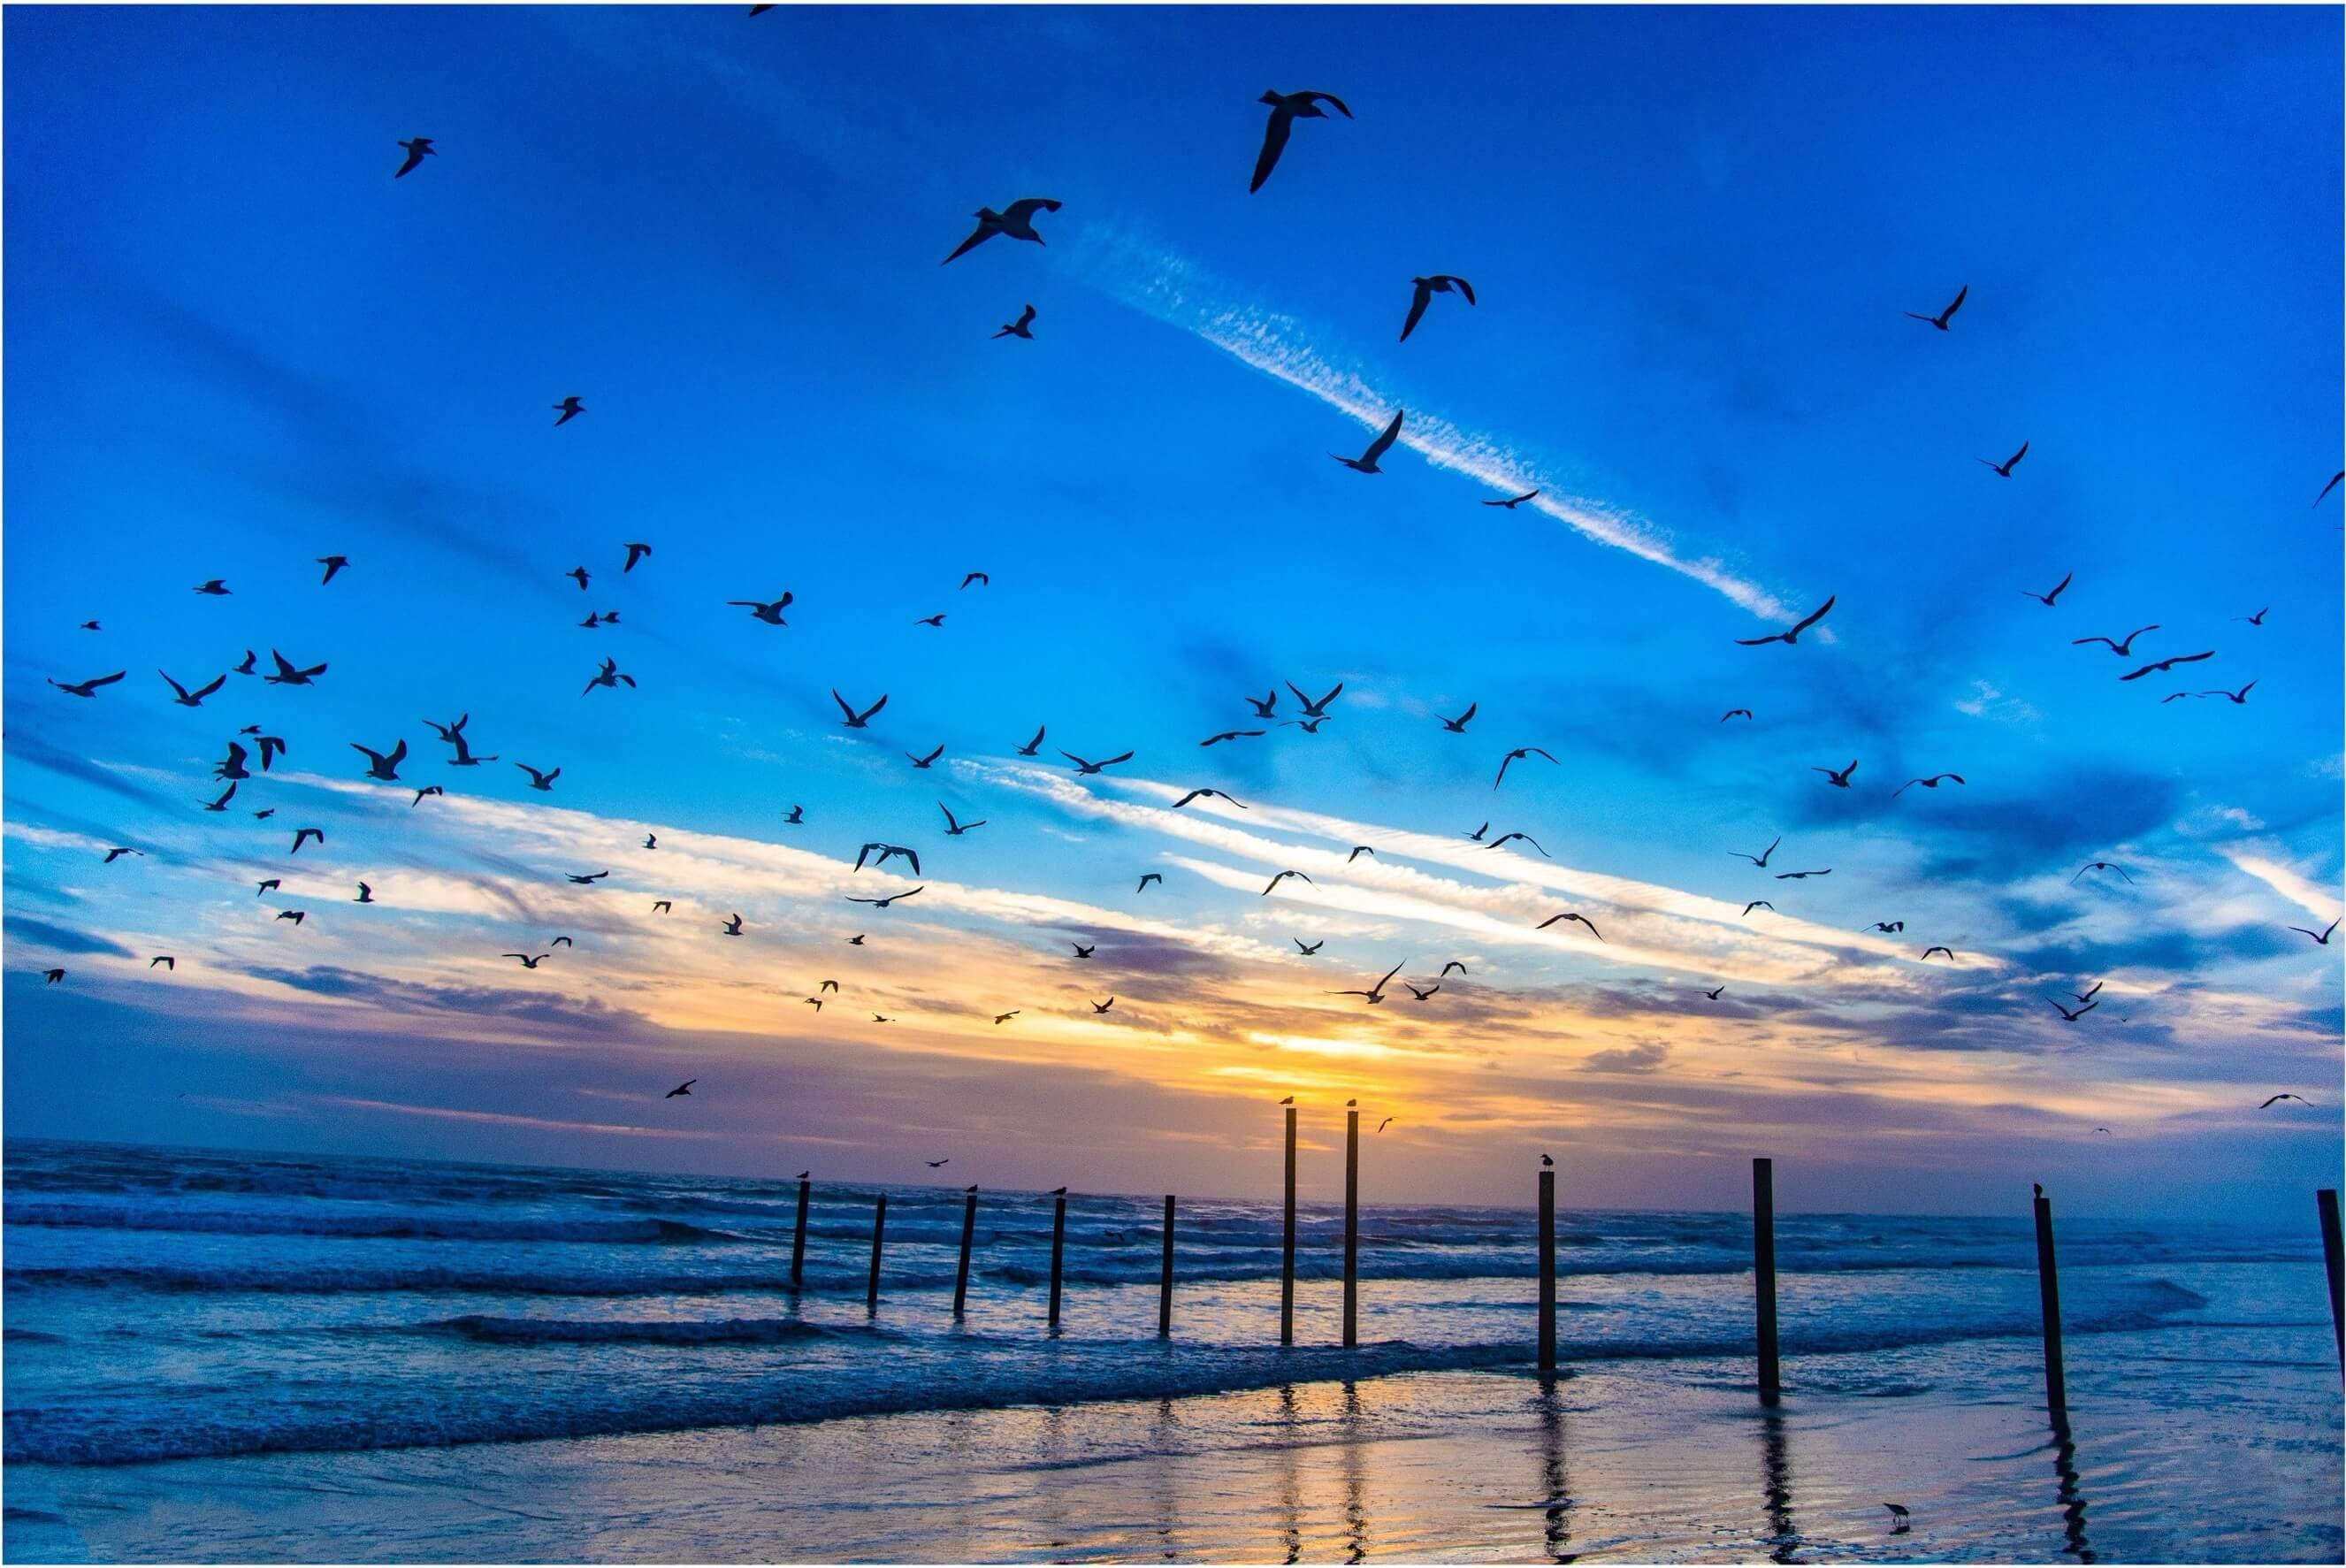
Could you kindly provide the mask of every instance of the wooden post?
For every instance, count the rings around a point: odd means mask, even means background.
[[[1772,1159],[1754,1158],[1752,1171],[1755,1277],[1759,1389],[1762,1401],[1773,1403],[1780,1389],[1773,1219]]]
[[[1539,1319],[1538,1323],[1538,1363],[1542,1373],[1552,1373],[1556,1366],[1556,1294],[1555,1201],[1555,1170],[1543,1167],[1538,1174]]]
[[[2341,1287],[2346,1285],[2341,1279],[2341,1243],[2340,1194],[2336,1189],[2320,1189],[2317,1196],[2334,1332],[2338,1341],[2342,1366],[2346,1366],[2346,1317],[2341,1317]]]
[[[2063,1364],[2058,1284],[2051,1206],[2040,1185],[2035,1188],[2034,1207],[2040,1285],[2046,1400],[2049,1410],[2057,1419],[2066,1415],[2066,1383]]]
[[[1167,1195],[1165,1198],[1162,1242],[1158,1334],[1160,1338],[1169,1338],[1170,1333],[1173,1293],[1176,1207],[1176,1195]]]
[[[1358,1287],[1357,1266],[1359,1135],[1360,1115],[1357,1109],[1347,1109],[1347,1129],[1342,1314],[1342,1344],[1347,1349],[1357,1346],[1357,1307]]]
[[[794,1290],[801,1286],[807,1227],[811,1178],[801,1177],[799,1183],[795,1227],[790,1270],[790,1285]]]
[[[1296,1226],[1296,1156],[1297,1111],[1291,1105],[1285,1111],[1285,1196],[1280,1305],[1280,1344],[1293,1344]]]
[[[876,1197],[867,1295],[867,1308],[876,1308],[880,1291],[884,1220],[887,1200],[882,1193]]]
[[[971,1261],[974,1220],[979,1198],[974,1187],[965,1194],[964,1212],[961,1232],[957,1274],[953,1302],[953,1316],[957,1319],[963,1317]]]
[[[1059,1323],[1062,1294],[1062,1264],[1066,1200],[1063,1192],[1055,1196],[1055,1213],[1052,1240],[1048,1307],[1048,1324],[1055,1330]]]

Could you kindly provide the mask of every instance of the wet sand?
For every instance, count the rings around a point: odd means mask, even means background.
[[[1627,1560],[2341,1561],[2341,1380],[2326,1325],[2243,1329],[2206,1327],[2081,1337],[2071,1344],[2072,1441],[2057,1445],[2039,1400],[2035,1345],[2002,1339],[1787,1361],[1788,1395],[1772,1412],[1759,1407],[1742,1364],[1614,1362],[1545,1383],[1517,1372],[1420,1373],[1177,1400],[902,1415],[685,1433],[97,1467],[10,1466],[5,1553],[12,1559],[1096,1561]],[[1895,1534],[1888,1501],[1911,1508],[1912,1529]]]

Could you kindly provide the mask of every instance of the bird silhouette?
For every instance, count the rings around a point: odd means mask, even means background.
[[[407,756],[407,744],[403,738],[396,741],[394,748],[388,753],[380,752],[358,743],[349,743],[352,748],[358,750],[369,758],[370,765],[366,772],[366,777],[383,781],[397,781],[397,767]]]
[[[1504,757],[1494,779],[1494,791],[1500,787],[1510,765],[1515,760],[1525,759],[1531,756],[1537,756],[1554,764],[1557,760],[1543,748],[1535,746],[1515,748]]]
[[[321,847],[327,842],[322,830],[314,827],[297,828],[290,853],[298,854],[303,843],[313,840]]]
[[[1275,687],[1260,699],[1249,695],[1245,698],[1254,708],[1254,718],[1273,718],[1277,697]]]
[[[1587,917],[1573,911],[1567,911],[1548,917],[1534,929],[1544,930],[1561,921],[1574,921],[1584,926],[1601,942],[1605,941],[1600,932]]]
[[[2288,1100],[2310,1106],[2312,1103],[2295,1094],[2284,1092],[2271,1096],[2260,1105],[2259,1109],[2268,1108],[2278,1102]]]
[[[1346,864],[1350,864],[1364,854],[1374,856],[1374,850],[1369,846],[1362,845],[1353,847],[1346,858]]]
[[[110,865],[123,856],[139,856],[143,858],[144,852],[132,847],[113,847],[107,850],[102,863]]]
[[[2158,624],[2153,623],[2137,628],[2131,632],[2121,641],[2106,636],[2094,636],[2073,639],[2071,646],[2086,646],[2096,643],[2106,644],[2116,657],[2131,657],[2131,644],[2136,638],[2151,630],[2160,629]]]
[[[1906,926],[1902,920],[1892,921],[1876,921],[1870,928],[1872,932],[1883,933],[1902,933]]]
[[[611,873],[607,870],[587,874],[565,873],[568,884],[583,886],[592,886],[600,881],[607,878]]]
[[[167,971],[176,972],[176,957],[171,955],[159,955],[150,958],[149,970],[158,965],[165,967]]]
[[[1952,949],[1943,946],[1933,946],[1925,949],[1922,956],[1922,962],[1927,962],[1933,954],[1943,953],[1951,962],[1955,962],[1956,956]]]
[[[842,727],[850,728],[865,728],[871,718],[886,706],[889,697],[884,694],[868,708],[859,711],[851,705],[833,688],[831,694],[843,714]]]
[[[993,1022],[998,1026],[1020,1015],[1018,1010],[1014,1010],[994,1015]]]
[[[1511,840],[1520,840],[1525,842],[1545,858],[1552,858],[1537,841],[1528,834],[1518,831],[1511,831],[1489,842],[1484,848],[1496,850]]]
[[[1771,842],[1763,852],[1756,856],[1738,851],[1729,851],[1730,857],[1747,859],[1758,868],[1765,870],[1775,850],[1781,843],[1781,838],[1780,834]]]
[[[204,804],[203,809],[208,811],[224,812],[235,795],[239,787],[232,779],[224,792],[215,799]]]
[[[363,881],[359,881],[356,885],[358,891],[353,901],[363,904],[375,902],[371,885]]]
[[[2251,616],[2232,617],[2233,620],[2241,621],[2253,626],[2262,626],[2270,606],[2265,606]]]
[[[339,555],[331,555],[327,556],[315,558],[316,563],[326,569],[320,582],[321,586],[331,583],[339,573],[349,565],[348,558]]]
[[[176,705],[192,708],[199,708],[205,698],[219,691],[225,685],[226,674],[216,677],[209,683],[196,689],[192,692],[159,668],[158,673],[175,692],[174,701]]]
[[[1074,957],[1078,960],[1086,960],[1094,955],[1096,944],[1087,945],[1070,942]]]
[[[623,575],[631,572],[640,561],[652,555],[652,546],[643,543],[625,543],[626,555],[622,569]]]
[[[903,754],[915,769],[927,770],[942,754],[944,748],[944,743],[940,743],[924,756],[915,757],[908,752]]]
[[[695,1079],[686,1081],[666,1094],[662,1098],[670,1098],[681,1096],[689,1096],[692,1085],[699,1081]]]
[[[2131,884],[2134,880],[2124,868],[2114,863],[2097,860],[2082,867],[2072,878],[2072,886],[2087,871],[2115,871]]]
[[[1116,999],[1112,995],[1106,1003],[1090,1003],[1096,1014],[1103,1014],[1108,1012],[1113,1005]]]
[[[743,607],[749,609],[753,618],[769,625],[777,626],[788,626],[781,612],[792,603],[794,596],[786,590],[778,599],[770,602],[755,600],[726,602],[729,607]]]
[[[222,761],[215,765],[212,776],[217,779],[243,779],[250,777],[250,771],[245,765],[248,754],[245,748],[238,742],[232,740],[227,743],[227,754]]]
[[[1325,939],[1307,945],[1300,939],[1291,939],[1302,956],[1310,956],[1317,954],[1324,945]]]
[[[2293,932],[2309,936],[2319,945],[2327,946],[2332,934],[2341,921],[2333,921],[2329,927],[2318,933],[2306,928],[2300,928],[2292,926],[2288,928]]]
[[[1720,998],[1726,987],[1722,984],[1717,988],[1709,990],[1705,993],[1708,999],[1715,1002]]]
[[[1061,749],[1061,755],[1076,765],[1076,770],[1079,775],[1095,775],[1100,773],[1104,769],[1130,760],[1135,754],[1131,750],[1097,761],[1089,761],[1073,753]]]
[[[282,654],[272,648],[270,653],[276,666],[276,671],[262,677],[265,684],[283,686],[305,686],[313,684],[314,677],[326,672],[328,666],[323,662],[309,667],[295,667]]]
[[[586,695],[598,687],[616,688],[619,683],[623,683],[632,689],[638,685],[633,677],[618,670],[615,659],[607,657],[602,660],[599,671],[589,681],[582,691],[582,696]]]
[[[1328,994],[1343,994],[1362,996],[1372,1005],[1381,1004],[1384,998],[1384,987],[1408,961],[1404,960],[1390,970],[1370,988],[1332,991]]]
[[[1893,792],[1893,799],[1904,792],[1907,789],[1920,787],[1929,789],[1937,789],[1943,781],[1952,780],[1958,785],[1965,785],[1966,781],[1960,774],[1943,773],[1928,777],[1912,779]]]
[[[1850,788],[1850,778],[1858,765],[1857,759],[1853,759],[1844,769],[1835,770],[1829,768],[1812,767],[1810,770],[1825,774],[1833,787],[1843,789]]]
[[[1145,873],[1140,876],[1136,890],[1136,893],[1143,891],[1153,882],[1161,884],[1162,878],[1160,873]]]
[[[406,157],[394,173],[393,178],[403,178],[419,167],[426,156],[437,156],[433,137],[416,137],[395,144],[405,151]]]
[[[232,592],[222,578],[212,578],[194,586],[193,592],[209,596],[230,596]]]
[[[941,264],[947,264],[998,234],[1043,245],[1043,237],[1031,226],[1034,214],[1038,211],[1057,211],[1063,204],[1053,199],[1027,198],[1012,202],[999,214],[988,207],[976,210],[977,228]]]
[[[2322,488],[2312,506],[2317,510],[2322,502],[2342,481],[2346,481],[2346,470],[2342,470],[2332,477]]]
[[[2057,598],[2072,584],[2074,573],[2065,575],[2064,578],[2048,592],[2040,593],[2022,589],[2023,596],[2028,596],[2050,607],[2055,606]]]
[[[1437,993],[1442,987],[1438,983],[1430,988],[1422,991],[1408,983],[1402,983],[1404,989],[1409,991],[1416,1001],[1423,1002]]]
[[[2055,999],[2045,998],[2048,1003],[2055,1008],[2066,1022],[2073,1023],[2077,1021],[2086,1013],[2094,1010],[2099,1006],[2098,1001],[2088,1003],[2073,1011]]]
[[[1278,163],[1289,139],[1295,118],[1328,118],[1321,105],[1323,101],[1349,119],[1353,117],[1348,107],[1334,95],[1311,89],[1284,94],[1274,89],[1267,91],[1257,102],[1271,106],[1263,141],[1249,188],[1250,194],[1260,190]]]
[[[944,815],[947,824],[946,831],[948,836],[960,836],[974,829],[986,825],[985,819],[964,822],[958,820],[951,810],[942,802],[938,802],[939,809]]]
[[[1192,789],[1176,801],[1172,809],[1178,810],[1198,798],[1213,798],[1222,799],[1239,809],[1249,809],[1243,804],[1221,790],[1209,788]]]
[[[2019,449],[2003,463],[1997,463],[1983,457],[1975,460],[1989,467],[2001,477],[2012,478],[2013,471],[2029,451],[2029,443],[2025,441]]]
[[[1776,874],[1776,880],[1805,880],[1811,877],[1831,874],[1831,869],[1789,871]]]
[[[551,957],[551,952],[531,955],[519,952],[504,952],[500,956],[518,960],[525,970],[536,970],[542,962]]]
[[[543,772],[526,764],[516,763],[517,769],[530,775],[531,782],[529,788],[543,792],[551,792],[554,782],[561,775],[562,769],[559,766],[549,771]]]
[[[946,617],[944,613],[940,613],[917,619],[915,624],[941,629]]]
[[[1335,461],[1357,473],[1373,474],[1381,473],[1379,462],[1398,438],[1405,415],[1405,411],[1397,411],[1389,424],[1370,443],[1360,458],[1350,458],[1332,453],[1327,453]]]
[[[983,586],[990,586],[990,575],[983,571],[971,571],[965,574],[960,585],[960,590],[964,591],[974,584]]]
[[[1466,967],[1462,962],[1454,960],[1446,962],[1441,972],[1441,976],[1445,977],[1454,969],[1463,977],[1468,973]]]
[[[1764,908],[1775,913],[1772,902],[1763,900],[1754,900],[1745,905],[1739,918],[1748,917],[1752,910]]]
[[[1474,718],[1478,709],[1478,703],[1471,701],[1466,709],[1454,718],[1436,715],[1446,732],[1464,734],[1467,724]]]
[[[1312,880],[1306,874],[1297,871],[1286,870],[1276,874],[1266,886],[1260,896],[1267,896],[1279,886],[1280,882],[1290,878],[1294,878],[1310,884]]]
[[[1739,646],[1760,646],[1780,642],[1789,646],[1796,645],[1800,635],[1823,619],[1837,604],[1837,594],[1829,596],[1823,605],[1783,632],[1765,636],[1747,639],[1735,639]]]
[[[125,678],[127,671],[117,671],[111,674],[79,682],[60,682],[49,677],[48,684],[72,696],[86,698],[94,698],[98,688],[119,682]]]
[[[1413,287],[1413,300],[1399,341],[1405,341],[1419,323],[1433,293],[1458,292],[1470,307],[1477,303],[1471,284],[1464,279],[1454,275],[1437,274],[1428,277],[1416,277],[1412,280]]]
[[[2258,684],[2258,680],[2251,680],[2236,691],[2218,688],[2218,689],[2196,693],[2199,697],[2222,697],[2236,705],[2245,705],[2249,692]]]
[[[1012,336],[1030,341],[1035,337],[1030,328],[1036,315],[1035,306],[1027,302],[1017,321],[1004,324],[993,336],[997,339],[1006,336]]]
[[[285,910],[278,912],[275,918],[279,921],[291,921],[298,926],[306,920],[306,911],[300,910]]]
[[[720,934],[734,937],[743,934],[743,917],[736,912],[729,915],[727,921],[721,926]]]
[[[568,394],[562,402],[551,406],[561,416],[554,423],[556,428],[586,412],[578,394]],[[582,580],[582,588],[586,585]]]
[[[1723,714],[1718,722],[1723,723],[1736,717],[1740,717],[1751,721],[1754,716],[1749,708],[1731,708]]]
[[[1535,488],[1509,498],[1482,501],[1483,505],[1512,510],[1537,497],[1542,492]]]
[[[1928,322],[1943,332],[1950,330],[1951,320],[1967,299],[1968,287],[1965,283],[1951,302],[1936,317],[1910,311],[1904,312],[1909,318]]]
[[[63,968],[50,968],[43,971],[46,983],[50,984],[59,983],[66,978],[68,972]]]
[[[869,904],[884,910],[899,900],[913,896],[923,890],[923,884],[907,891],[880,898],[848,897],[847,901]],[[862,936],[851,939],[852,944],[862,945]]]
[[[1037,731],[1028,743],[1015,748],[1018,755],[1030,758],[1036,756],[1040,746],[1045,737],[1046,726],[1038,726]]]

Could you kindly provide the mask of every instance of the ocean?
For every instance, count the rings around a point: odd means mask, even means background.
[[[1338,1347],[1341,1212],[1308,1205],[1301,1217],[1297,1345],[1278,1346],[1278,1204],[1185,1199],[1178,1215],[1173,1336],[1156,1336],[1161,1198],[1076,1195],[1068,1201],[1064,1320],[1046,1329],[1051,1198],[1022,1192],[982,1194],[966,1317],[950,1314],[962,1204],[959,1189],[815,1184],[802,1291],[789,1286],[796,1182],[11,1140],[5,1154],[5,1455],[10,1480],[163,1461],[458,1449],[982,1411],[1156,1405],[1325,1384],[1473,1373],[1473,1388],[1530,1387],[1536,1294],[1532,1212],[1428,1206],[1362,1210],[1360,1348]],[[2004,1403],[2042,1402],[2033,1367],[2039,1320],[2033,1234],[2025,1212],[2008,1218],[1780,1215],[1777,1239],[1786,1382],[1848,1398],[1898,1399],[1959,1377]],[[2218,1398],[2238,1373],[2223,1346],[2303,1369],[2331,1356],[2328,1304],[2310,1199],[2270,1226],[2060,1221],[2062,1289],[2074,1383],[2114,1345],[2191,1344],[2158,1374],[2182,1401]],[[1749,1383],[1752,1326],[1749,1218],[1737,1214],[1572,1210],[1560,1213],[1559,1354],[1579,1374],[1618,1368],[1645,1388],[1718,1390]],[[2339,1425],[2335,1366],[2301,1376],[2303,1437],[2334,1477]],[[1087,1461],[1161,1454],[1166,1438],[1153,1421],[1093,1421]],[[873,1199],[889,1197],[882,1297],[876,1312],[864,1304]],[[2336,1508],[2290,1549],[2335,1559]]]

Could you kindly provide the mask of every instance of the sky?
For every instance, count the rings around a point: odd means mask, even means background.
[[[2307,939],[2341,913],[2341,493],[2313,499],[2341,461],[2341,24],[2335,9],[814,9],[12,7],[5,15],[5,1134],[909,1182],[934,1157],[987,1186],[1267,1196],[1278,1188],[1280,1096],[1301,1101],[1307,1193],[1341,1191],[1342,1103],[1362,1105],[1366,1199],[1524,1203],[1536,1152],[1557,1157],[1566,1204],[1733,1208],[1767,1154],[1786,1208],[2015,1213],[2039,1180],[2076,1213],[2298,1216],[2341,1165],[2341,951]],[[1300,121],[1270,180],[1248,194],[1270,88],[1336,92],[1354,117]],[[1047,195],[1039,246],[999,237],[941,268],[981,208]],[[330,668],[304,688],[237,675],[196,710],[171,702],[251,650]],[[289,743],[219,813],[211,770],[248,724]],[[1475,288],[1396,341],[1419,273]],[[1339,467],[1400,409],[1404,433],[1373,477]],[[482,769],[456,769],[427,723],[464,715]],[[371,781],[357,750],[404,739],[399,783]],[[912,847],[923,869],[852,867],[866,841]],[[1795,646],[1741,647],[1831,598]],[[1288,687],[1343,692],[1311,734]],[[2210,648],[2216,657],[2127,683],[2139,663]],[[782,627],[727,605],[792,594]],[[886,708],[851,731],[830,693]],[[606,657],[637,684],[581,691]],[[88,700],[50,686],[125,670]],[[991,335],[1033,303],[1034,341]],[[437,154],[393,178],[412,136]]]

